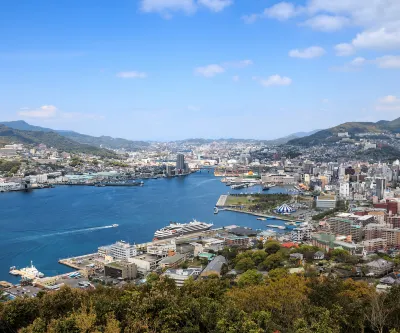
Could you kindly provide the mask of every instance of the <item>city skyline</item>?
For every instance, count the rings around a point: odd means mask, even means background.
[[[400,62],[400,5],[389,0],[379,6],[373,1],[348,0],[332,3],[326,0],[279,2],[243,2],[227,0],[176,0],[164,1],[144,0],[140,1],[122,1],[116,6],[103,1],[80,4],[61,1],[56,5],[48,1],[37,4],[22,1],[18,7],[6,3],[1,14],[2,44],[0,51],[1,89],[4,95],[0,108],[0,121],[23,119],[31,124],[58,129],[72,130],[96,136],[105,135],[130,139],[163,140],[194,138],[239,138],[274,139],[296,132],[327,128],[348,121],[394,120],[400,114],[400,88],[396,84]]]

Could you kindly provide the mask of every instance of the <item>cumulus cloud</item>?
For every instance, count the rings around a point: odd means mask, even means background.
[[[244,68],[249,66],[253,64],[253,60],[245,59],[247,60],[232,61],[226,62],[219,64],[211,64],[206,66],[198,67],[194,70],[195,74],[198,75],[206,77],[213,77],[219,74],[223,73],[227,70],[231,68]]]
[[[396,96],[392,95],[388,95],[384,97],[383,97],[379,100],[381,103],[388,104],[400,103],[400,98],[399,100]]]
[[[318,57],[320,57],[326,53],[326,51],[321,47],[317,46],[313,46],[302,50],[296,49],[292,50],[289,52],[289,56],[292,57],[306,59],[310,59]]]
[[[307,26],[312,28],[312,29],[321,31],[330,32],[341,30],[343,28],[347,25],[349,25],[350,21],[348,18],[341,16],[322,15],[318,15],[316,16],[311,18],[307,20],[303,23],[301,25]]]
[[[263,13],[265,17],[272,18],[280,20],[287,20],[298,15],[301,11],[300,7],[296,7],[294,4],[286,2],[280,2],[264,10],[264,13]]]
[[[349,56],[355,53],[355,49],[353,45],[346,43],[340,43],[342,44],[337,44],[334,48],[337,56]]]
[[[292,79],[288,77],[283,76],[276,74],[271,76],[270,76],[267,78],[263,78],[253,77],[253,79],[257,81],[262,85],[265,87],[276,86],[287,86],[291,84],[292,83]]]
[[[361,57],[357,57],[351,61],[351,65],[356,66],[360,66],[364,65],[367,61],[365,58]]]
[[[147,77],[147,73],[143,72],[131,71],[127,71],[125,72],[120,72],[116,74],[117,77],[122,78],[138,78],[142,79]]]
[[[104,117],[100,115],[87,113],[73,112],[63,112],[53,105],[44,105],[38,108],[31,108],[25,107],[20,109],[17,113],[20,117],[32,119],[53,120],[76,120],[89,119],[93,120],[100,119],[104,119]]]
[[[56,116],[57,114],[57,109],[55,106],[51,105],[44,105],[36,109],[32,109],[28,108],[25,107],[18,112],[18,115],[23,117],[32,118],[52,118]]]
[[[206,8],[214,12],[220,12],[226,8],[233,4],[233,0],[140,0],[140,8],[142,12],[147,13],[157,13],[167,19],[171,18],[173,13],[181,12],[187,15],[194,14],[198,9],[200,7]]]
[[[223,63],[222,66],[225,68],[244,68],[253,65],[253,61],[248,59],[245,60],[233,61]]]
[[[378,29],[364,31],[360,33],[353,39],[352,43],[356,48],[375,49],[400,49],[400,27],[398,28],[389,29],[386,27],[382,27]]]
[[[317,30],[331,32],[336,31],[348,26],[356,27],[360,30],[353,38],[344,43],[337,45],[337,54],[340,56],[347,56],[352,54],[359,49],[382,50],[400,50],[400,1],[396,0],[308,0],[304,7],[297,6],[293,0],[290,2],[282,2],[265,9],[263,13],[246,15],[243,19],[250,24],[259,18],[273,18],[281,20],[286,20],[296,17],[300,17],[304,21],[299,24]]]
[[[259,19],[266,18],[276,19],[281,21],[285,21],[301,14],[303,10],[303,7],[297,6],[291,3],[287,2],[280,2],[270,7],[265,9],[262,13],[256,13],[245,15],[242,18],[244,22],[249,24],[253,23]]]
[[[232,80],[235,82],[239,82],[240,81],[240,77],[237,75],[236,75],[232,77]]]
[[[233,0],[198,0],[198,3],[201,5],[206,7],[212,11],[217,12],[219,12],[223,10],[233,4]]]
[[[393,95],[387,95],[378,100],[378,104],[376,106],[376,110],[379,111],[400,111],[400,99]]]
[[[375,59],[375,62],[379,68],[388,69],[400,69],[400,56],[388,55],[380,57],[379,57]]]
[[[162,15],[167,18],[171,17],[171,12],[183,12],[186,14],[191,14],[195,12],[197,8],[194,0],[142,0],[140,7],[143,12],[147,13],[156,12]]]
[[[341,67],[334,68],[332,69],[343,71],[359,71],[362,66],[367,65],[376,65],[376,67],[383,69],[400,69],[400,56],[387,55],[373,59],[366,59],[362,57],[356,57],[350,62]]]
[[[209,65],[201,67],[197,67],[195,70],[195,74],[198,75],[210,78],[215,76],[218,74],[225,72],[225,69],[221,66],[217,64],[213,64]]]

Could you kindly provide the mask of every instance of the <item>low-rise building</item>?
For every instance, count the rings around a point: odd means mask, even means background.
[[[146,276],[149,272],[156,270],[158,263],[163,259],[154,255],[147,254],[143,254],[132,258],[129,258],[128,261],[134,263],[137,267],[138,274],[142,276]]]
[[[120,241],[110,246],[110,254],[114,259],[121,260],[128,260],[128,259],[136,256],[137,254],[137,250],[135,245],[132,245],[123,241]]]
[[[385,275],[389,273],[393,270],[394,263],[383,259],[378,259],[366,264],[366,266],[369,270],[370,272],[375,274],[377,276]]]
[[[176,252],[176,245],[175,240],[170,240],[172,241],[167,243],[161,244],[154,244],[147,246],[147,253],[150,254],[161,256],[161,257],[168,256],[168,254],[172,252]]]
[[[380,238],[376,238],[374,239],[364,240],[363,243],[363,245],[365,249],[365,251],[369,252],[373,252],[386,249],[387,245],[387,243],[386,239]]]
[[[136,278],[137,274],[137,268],[135,264],[133,263],[122,261],[115,261],[104,265],[104,275],[107,276],[114,278],[121,278],[125,280],[131,280]]]
[[[311,238],[312,228],[311,226],[306,226],[302,227],[294,228],[291,233],[291,238],[293,242],[301,242],[307,240],[308,240]]]
[[[206,267],[201,274],[202,277],[207,277],[211,275],[214,275],[221,276],[221,271],[223,266],[227,264],[225,257],[224,257],[220,255],[220,256],[215,257]]]
[[[184,282],[190,278],[197,279],[197,278],[200,274],[202,270],[201,268],[190,268],[186,269],[169,269],[164,272],[163,275],[168,277],[175,281],[176,285],[179,287],[183,286]]]
[[[328,210],[336,208],[336,196],[330,195],[332,196],[325,195],[327,196],[321,196],[317,197],[316,204],[316,208],[319,209],[324,210]]]
[[[185,256],[181,254],[178,253],[172,256],[168,256],[164,258],[159,262],[159,266],[162,268],[164,268],[177,267],[177,266],[185,261]]]

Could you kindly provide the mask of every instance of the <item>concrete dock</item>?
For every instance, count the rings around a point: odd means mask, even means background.
[[[228,195],[221,195],[218,200],[218,201],[216,205],[216,207],[224,207],[226,203],[227,197],[228,199]]]

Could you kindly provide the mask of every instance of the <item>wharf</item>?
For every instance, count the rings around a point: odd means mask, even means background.
[[[228,195],[221,195],[218,200],[218,201],[216,205],[216,207],[224,207],[226,203],[227,197],[228,199]]]
[[[14,269],[10,271],[11,276],[12,275],[19,276],[27,278],[32,279],[32,280],[36,278],[37,277],[33,274],[31,274],[25,271],[17,269]]]
[[[261,217],[279,220],[290,222],[293,222],[294,220],[294,219],[291,219],[285,218],[281,216],[272,215],[268,215],[264,214],[251,212],[237,209],[225,207],[224,210],[229,211],[235,212],[252,215],[256,216]],[[295,220],[299,221],[304,221],[300,219],[295,219]]]

